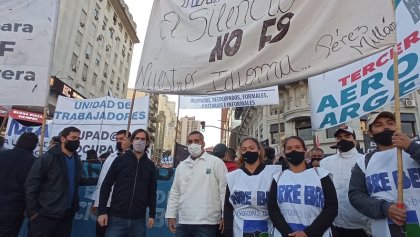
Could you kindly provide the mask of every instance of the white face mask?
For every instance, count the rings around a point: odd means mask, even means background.
[[[202,153],[202,149],[200,144],[197,144],[193,143],[188,145],[188,150],[192,157],[197,157]]]
[[[135,151],[139,153],[140,153],[144,152],[146,145],[146,141],[142,140],[134,140],[133,143],[133,147],[134,151]]]

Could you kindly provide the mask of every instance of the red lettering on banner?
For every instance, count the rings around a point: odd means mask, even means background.
[[[393,47],[387,52],[386,52],[380,56],[377,60],[366,65],[361,69],[359,69],[351,74],[341,78],[337,81],[344,87],[350,83],[352,83],[358,80],[363,76],[364,77],[370,73],[374,72],[378,68],[386,64],[389,60],[393,60]],[[401,42],[397,44],[397,55],[399,55],[410,48],[413,45],[419,42],[420,40],[418,31],[415,31],[408,36]]]

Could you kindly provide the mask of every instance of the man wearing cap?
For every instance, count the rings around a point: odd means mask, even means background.
[[[372,226],[372,236],[388,237],[405,236],[403,227],[420,232],[419,219],[420,221],[420,145],[414,142],[407,136],[397,130],[395,116],[390,112],[384,111],[379,113],[369,115],[367,122],[369,135],[377,145],[377,149],[369,153],[363,159],[358,159],[352,171],[349,187],[349,198],[351,205],[363,214],[373,219]],[[404,180],[403,184],[404,192],[404,208],[397,207],[397,148],[402,149]]]
[[[235,163],[234,160],[235,159],[234,155],[235,153],[233,149],[227,148],[228,147],[224,144],[220,143],[213,148],[213,155],[223,160],[229,172],[233,171],[239,168],[238,167]]]
[[[357,159],[363,158],[363,155],[359,153],[356,148],[356,138],[354,130],[350,127],[346,125],[343,125],[338,128],[334,134],[336,141],[336,145],[338,149],[337,154],[323,158],[320,162],[320,167],[328,170],[333,176],[333,182],[337,192],[337,196],[339,205],[338,214],[333,223],[333,236],[346,237],[351,237],[355,236],[366,237],[368,236],[364,230],[368,225],[368,218],[363,215],[351,206],[348,197],[348,189],[351,173],[351,171],[355,164]]]

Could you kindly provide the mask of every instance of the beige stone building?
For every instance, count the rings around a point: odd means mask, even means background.
[[[54,57],[53,59],[51,92],[49,97],[50,111],[54,109],[56,103],[57,95],[63,95],[71,97],[94,98],[108,95],[109,93],[118,98],[126,98],[127,89],[134,44],[139,42],[136,32],[136,25],[124,0],[61,0]]]

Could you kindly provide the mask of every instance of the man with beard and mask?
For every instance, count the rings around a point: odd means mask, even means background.
[[[128,137],[132,137],[130,131],[127,138],[127,130],[119,130],[116,134],[116,151],[109,156],[105,161],[102,166],[95,192],[92,196],[95,197],[94,203],[91,212],[96,214],[97,208],[99,204],[99,196],[101,187],[104,180],[112,164],[117,157],[123,154],[124,151],[130,148],[131,144]],[[100,226],[98,222],[96,222],[96,237],[105,237],[106,226]],[[111,202],[112,192],[112,188],[111,193],[106,207],[109,207]]]
[[[176,170],[174,180],[170,192],[165,217],[167,218],[169,230],[178,237],[189,237],[216,236],[218,231],[223,232],[223,220],[222,216],[225,197],[227,168],[222,160],[204,151],[205,144],[203,134],[197,131],[193,131],[188,136],[188,150],[191,155],[179,164]],[[175,222],[178,216],[178,223]]]
[[[283,143],[284,153],[289,163],[289,169],[282,172],[276,173],[273,177],[270,190],[268,196],[268,208],[269,216],[275,228],[274,235],[276,237],[280,236],[311,237],[330,237],[331,233],[330,228],[334,219],[337,215],[338,207],[337,194],[329,172],[321,167],[309,168],[305,161],[306,146],[302,138],[295,136],[290,136]]]
[[[140,237],[146,236],[146,226],[151,229],[154,224],[154,220],[156,212],[156,200],[157,182],[156,169],[154,163],[147,157],[147,150],[150,144],[150,137],[148,132],[143,129],[138,129],[133,132],[130,140],[132,144],[133,149],[127,150],[121,155],[116,158],[109,169],[102,184],[100,192],[98,212],[98,222],[100,226],[107,226],[106,233],[107,237],[133,236]],[[149,208],[149,217],[146,225],[146,209]],[[109,208],[107,206],[111,192],[112,190],[112,198]]]
[[[50,237],[60,236],[67,237],[71,236],[72,225],[75,213],[78,211],[79,205],[79,194],[78,196],[79,185],[92,185],[96,183],[96,180],[90,180],[85,178],[82,171],[82,164],[76,151],[79,147],[80,143],[80,130],[75,127],[67,127],[60,132],[60,144],[54,146],[36,160],[29,173],[25,182],[26,205],[29,219],[29,237]]]
[[[25,198],[24,183],[28,173],[35,160],[33,153],[38,143],[38,138],[36,134],[31,132],[25,132],[20,135],[14,148],[0,153],[0,237],[17,237],[24,218],[25,206]]]
[[[353,129],[347,125],[343,125],[338,128],[334,134],[338,150],[337,154],[326,157],[320,161],[320,167],[321,167],[329,171],[332,175],[332,179],[337,192],[338,203],[339,205],[338,214],[333,223],[333,237],[352,237],[354,236],[368,237],[364,229],[369,226],[369,219],[360,213],[351,206],[348,196],[348,190],[350,179],[352,169],[358,159],[361,159],[365,156],[357,152],[356,146],[357,142],[355,133]]]
[[[389,237],[406,236],[404,228],[416,230],[416,234],[412,236],[417,236],[420,231],[419,225],[420,215],[420,206],[418,202],[420,195],[420,145],[412,141],[409,137],[397,130],[396,121],[394,114],[390,112],[385,111],[369,115],[367,121],[368,131],[373,140],[377,144],[377,149],[369,153],[363,159],[358,159],[352,171],[349,187],[349,199],[351,204],[357,210],[368,217],[374,219],[372,223],[372,236]],[[397,148],[402,149],[403,167],[404,177],[403,181],[404,193],[404,206],[402,207],[396,204],[397,200]]]

